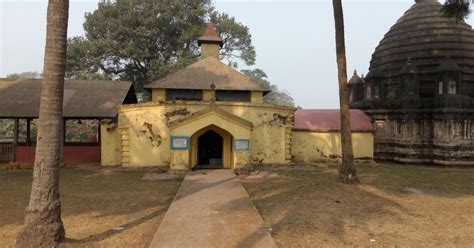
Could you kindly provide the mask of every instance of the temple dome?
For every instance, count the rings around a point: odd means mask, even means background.
[[[448,57],[463,70],[463,81],[474,81],[474,33],[471,26],[462,21],[457,21],[456,19],[444,17],[441,11],[442,6],[437,0],[417,0],[391,28],[380,42],[373,55],[370,63],[369,74],[371,77],[376,72],[381,73],[386,77],[397,77],[409,59],[416,66],[419,74],[423,76],[425,81],[434,81],[440,65]]]
[[[363,79],[357,74],[357,70],[356,72],[355,70],[353,75],[348,82],[349,85],[362,84],[364,83]]]

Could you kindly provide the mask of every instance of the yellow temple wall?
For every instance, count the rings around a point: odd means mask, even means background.
[[[114,166],[121,165],[121,157],[120,136],[118,130],[106,123],[100,123],[101,133],[101,166]]]
[[[246,152],[231,150],[231,154],[224,154],[225,159],[232,158],[230,168],[239,168],[250,163],[260,163],[264,164],[273,163],[283,164],[290,162],[291,154],[289,154],[292,145],[288,140],[293,125],[294,109],[290,108],[259,104],[219,102],[214,103],[196,102],[151,102],[131,105],[123,105],[119,107],[119,114],[118,125],[120,130],[126,130],[122,137],[128,137],[122,140],[122,150],[129,150],[129,153],[122,153],[123,166],[160,166],[171,165],[180,169],[190,168],[194,162],[191,150],[170,150],[170,136],[186,136],[190,137],[206,125],[213,124],[232,134],[232,139],[250,139],[250,150]],[[206,120],[197,119],[190,122],[186,128],[177,127],[173,130],[169,129],[170,123],[189,117],[194,113],[203,111],[212,107],[222,110],[249,122],[253,125],[248,131],[233,120],[214,114],[208,115]]]
[[[202,44],[201,45],[201,51],[202,57],[213,57],[217,59],[219,59],[219,54],[220,46],[217,44],[212,44],[204,43]]]
[[[152,97],[153,101],[165,101],[166,99],[166,90],[164,89],[153,89],[152,92]]]
[[[341,140],[339,132],[331,132],[297,131],[293,131],[292,154],[295,161],[319,161],[323,160],[341,158]],[[354,158],[359,159],[373,159],[374,138],[372,132],[353,132],[352,135]]]
[[[251,94],[251,103],[256,104],[262,104],[263,102],[263,92],[259,91],[252,91]]]

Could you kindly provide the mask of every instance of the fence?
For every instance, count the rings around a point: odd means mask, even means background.
[[[14,145],[11,143],[0,143],[0,162],[10,162],[14,160],[14,154],[15,150],[14,149]]]

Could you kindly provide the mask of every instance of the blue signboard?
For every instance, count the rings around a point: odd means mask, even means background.
[[[239,151],[249,151],[250,149],[250,140],[246,139],[236,139],[234,142],[234,150]]]
[[[188,150],[189,148],[189,137],[185,136],[171,136],[170,141],[171,141],[170,144],[172,150]]]

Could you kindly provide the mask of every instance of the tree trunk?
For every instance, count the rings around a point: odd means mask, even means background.
[[[349,99],[347,81],[346,56],[345,47],[344,23],[342,1],[340,0],[333,0],[334,18],[335,22],[336,40],[337,65],[338,69],[339,96],[340,102],[341,135],[342,164],[339,172],[339,176],[342,182],[347,183],[357,183],[359,182],[354,164],[351,130],[349,106]]]
[[[33,180],[29,204],[25,212],[25,225],[17,235],[16,242],[16,247],[56,247],[65,234],[61,216],[59,185],[59,174],[62,133],[63,133],[62,120],[64,81],[66,57],[68,14],[69,0],[49,0],[47,15],[47,27],[44,63],[44,72],[42,84],[38,128],[38,132]]]

